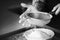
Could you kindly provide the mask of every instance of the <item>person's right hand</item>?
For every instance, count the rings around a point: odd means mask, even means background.
[[[55,15],[57,15],[60,12],[60,3],[55,6],[52,10],[53,13],[56,10]],[[57,9],[57,10],[56,9]]]

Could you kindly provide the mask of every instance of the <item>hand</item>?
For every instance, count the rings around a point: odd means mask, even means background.
[[[60,12],[60,4],[58,4],[53,8],[52,12],[56,10],[55,15],[57,15]],[[57,10],[56,9],[57,9]]]

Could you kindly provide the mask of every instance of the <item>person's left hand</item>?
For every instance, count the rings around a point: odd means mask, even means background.
[[[58,4],[52,9],[52,12],[56,10],[55,15],[57,15],[60,12],[60,3]],[[56,9],[57,9],[57,10]]]

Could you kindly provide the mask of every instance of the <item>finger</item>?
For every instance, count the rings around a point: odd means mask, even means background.
[[[60,7],[59,7],[56,12],[55,15],[57,15],[60,11]]]
[[[59,4],[55,6],[52,11],[55,11],[59,6],[60,8],[60,4]]]
[[[29,5],[24,4],[26,3],[21,3],[22,8],[23,7],[27,7]]]
[[[55,6],[52,11],[52,12],[55,11],[58,7],[59,6]]]

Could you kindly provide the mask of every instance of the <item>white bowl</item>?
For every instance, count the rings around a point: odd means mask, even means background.
[[[24,37],[25,36],[27,40],[46,40],[52,38],[54,36],[54,32],[52,30],[48,29],[41,28],[37,29],[37,28],[32,30],[28,30],[28,31],[24,33]]]
[[[43,26],[47,24],[51,21],[52,15],[47,13],[43,14],[45,13],[29,13],[27,14],[28,18],[28,22],[34,25]]]

